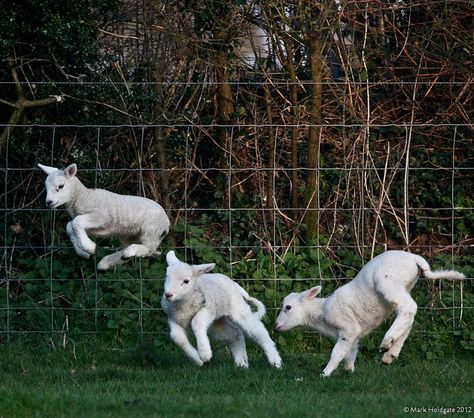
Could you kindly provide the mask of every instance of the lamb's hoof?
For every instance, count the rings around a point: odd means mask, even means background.
[[[330,377],[331,374],[329,373],[330,374],[323,372],[320,374],[320,377],[325,378]]]
[[[137,253],[135,247],[132,245],[131,245],[124,249],[121,257],[123,260],[127,260],[131,258],[136,257]]]
[[[104,262],[104,260],[102,260],[98,263],[97,268],[97,269],[101,271],[105,271],[109,269],[111,267],[108,262]]]
[[[392,363],[396,358],[394,355],[388,352],[385,352],[381,360],[383,364],[388,365]]]
[[[74,246],[74,249],[77,255],[83,258],[88,259],[89,259],[91,254],[89,253],[84,249],[80,247],[76,246]]]
[[[212,351],[207,352],[207,351],[205,352],[200,352],[199,355],[201,360],[205,363],[209,362],[211,360],[212,356]]]
[[[248,369],[249,366],[248,363],[243,363],[244,362],[240,363],[235,363],[235,366],[239,368]]]
[[[282,359],[278,357],[278,358],[275,359],[272,363],[273,366],[278,369],[281,369],[283,365]]]
[[[85,252],[89,254],[90,255],[94,255],[96,252],[97,247],[96,243],[92,242],[91,244],[87,245],[87,247],[84,247]]]
[[[354,372],[354,364],[348,365],[347,363],[344,367],[344,371],[345,370],[352,373]]]
[[[384,339],[381,344],[379,350],[381,352],[386,352],[390,350],[394,343],[394,342],[393,338],[386,338],[388,339]]]
[[[197,359],[193,360],[194,364],[199,367],[201,367],[205,364],[204,363],[201,359]]]

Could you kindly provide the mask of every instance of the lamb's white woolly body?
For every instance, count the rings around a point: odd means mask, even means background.
[[[77,254],[88,259],[96,250],[96,244],[90,240],[89,235],[107,238],[111,237],[118,238],[126,248],[113,254],[104,257],[98,264],[98,269],[105,270],[132,257],[142,257],[154,255],[163,238],[168,232],[170,222],[164,210],[158,203],[146,198],[134,196],[117,194],[103,189],[90,189],[84,186],[76,176],[77,167],[74,163],[63,170],[38,164],[48,175],[45,182],[47,193],[46,202],[49,207],[54,209],[64,204],[72,219],[67,225],[66,229]]]
[[[427,262],[420,256],[402,251],[387,251],[367,263],[352,281],[336,290],[333,294],[326,298],[315,298],[321,292],[321,285],[300,293],[292,293],[284,299],[281,311],[276,322],[276,329],[282,331],[288,330],[298,326],[307,326],[315,329],[323,334],[336,340],[336,344],[331,354],[331,358],[322,375],[329,376],[344,359],[346,364],[346,369],[353,371],[358,348],[359,340],[377,327],[395,310],[397,315],[396,319],[383,338],[380,349],[385,352],[381,361],[389,365],[398,356],[411,329],[417,309],[415,301],[411,298],[410,293],[417,281],[420,269],[424,277],[431,279],[445,278],[455,280],[465,279],[463,274],[452,270],[432,272]]]
[[[236,289],[233,285],[239,286],[226,276],[217,273],[211,274],[202,274],[196,282],[192,293],[187,295],[185,299],[181,299],[174,301],[168,301],[164,295],[162,302],[166,308],[167,314],[173,317],[178,324],[185,328],[190,329],[191,321],[194,316],[204,307],[216,318],[220,318],[228,315],[229,311],[237,313],[245,305],[245,311],[250,312],[250,308],[247,304],[243,305],[242,295],[240,289]]]
[[[168,268],[166,274],[164,294],[161,303],[163,309],[168,316],[171,338],[187,355],[195,364],[200,365],[210,360],[212,356],[212,352],[208,336],[208,332],[216,339],[222,341],[228,345],[237,366],[248,367],[248,360],[245,344],[244,333],[262,347],[270,363],[276,367],[281,367],[282,362],[273,342],[270,337],[261,320],[265,312],[265,307],[260,301],[249,296],[243,288],[223,274],[206,274],[216,266],[209,264],[191,266],[178,260],[172,250],[167,255]],[[187,335],[191,330],[194,334],[198,350],[192,346],[188,339]],[[252,313],[249,303],[256,307],[257,311]]]
[[[196,290],[192,296],[191,294],[189,300],[185,300],[172,302],[168,302],[164,296],[162,297],[161,305],[166,314],[175,322],[183,328],[187,330],[191,330],[191,322],[196,313],[205,306],[205,298],[200,290]]]

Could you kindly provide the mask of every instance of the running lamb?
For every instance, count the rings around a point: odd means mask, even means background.
[[[382,362],[390,365],[399,354],[412,326],[418,306],[409,294],[416,283],[420,272],[428,279],[439,279],[462,280],[466,277],[461,273],[450,270],[432,272],[427,262],[420,256],[402,251],[388,251],[377,256],[365,265],[353,280],[338,289],[327,298],[316,298],[321,291],[321,285],[299,293],[292,293],[284,298],[281,311],[276,321],[276,330],[281,331],[289,330],[297,326],[307,326],[315,329],[321,333],[336,340],[329,361],[321,376],[330,376],[342,360],[345,360],[345,369],[353,371],[358,349],[359,340],[377,327],[395,310],[396,318],[392,325],[386,333],[379,349],[384,352]]]
[[[260,301],[252,297],[240,286],[228,277],[219,273],[207,274],[214,268],[215,264],[190,265],[180,261],[176,256],[173,250],[166,255],[167,265],[166,276],[161,306],[167,315],[171,338],[186,354],[196,365],[201,366],[212,358],[212,352],[208,332],[217,340],[224,342],[230,349],[236,366],[248,368],[248,360],[245,343],[244,334],[253,340],[263,349],[270,364],[277,368],[282,367],[282,361],[273,341],[261,320],[265,313],[265,307]],[[197,349],[190,343],[187,334],[192,330],[195,337]],[[249,302],[256,308],[255,313],[250,309]]]

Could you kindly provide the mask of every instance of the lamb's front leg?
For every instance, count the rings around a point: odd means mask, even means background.
[[[186,333],[185,329],[175,322],[169,319],[168,323],[170,328],[170,336],[174,343],[183,350],[188,357],[198,366],[202,366],[203,362],[200,357],[198,352],[190,343]]]
[[[341,361],[348,356],[353,348],[357,338],[353,334],[342,331],[340,332],[336,343],[331,353],[330,360],[323,371],[322,376],[327,377],[331,375],[332,373],[338,366]]]
[[[69,237],[75,251],[79,256],[83,257],[88,259],[89,258],[91,254],[85,251],[82,246],[79,239],[76,235],[73,229],[72,225],[72,221],[71,221],[67,223],[66,227],[66,231]]]
[[[192,328],[196,339],[197,347],[198,352],[200,357],[203,362],[208,362],[212,357],[212,351],[208,335],[208,330],[215,318],[206,309],[202,309],[196,313],[191,323]]]
[[[90,215],[78,215],[66,225],[66,230],[77,254],[83,257],[88,258],[96,252],[96,244],[87,236],[87,229],[96,229],[99,227],[98,222],[93,220]]]
[[[348,354],[345,358],[345,370],[347,370],[351,372],[355,371],[354,370],[355,361],[357,356],[359,345],[359,340],[357,339],[354,344],[352,348]]]

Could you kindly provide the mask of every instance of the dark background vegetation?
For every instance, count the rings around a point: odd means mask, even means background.
[[[44,207],[44,176],[36,166],[37,162],[61,167],[76,162],[85,185],[149,197],[163,204],[174,225],[162,249],[175,248],[191,262],[217,262],[219,271],[228,273],[269,306],[269,326],[285,293],[323,282],[325,296],[355,274],[366,261],[385,249],[408,249],[427,257],[434,268],[456,268],[473,278],[473,172],[472,83],[473,9],[469,1],[247,1],[172,1],[10,0],[0,6],[0,144],[2,181],[0,229],[3,234],[0,299],[1,339],[25,333],[63,339],[90,332],[118,337],[142,335],[160,345],[166,325],[159,307],[164,271],[163,259],[135,261],[106,273],[97,273],[94,260],[82,260],[75,255],[65,233],[67,214],[62,210],[51,212]],[[472,280],[463,285],[444,282],[421,282],[414,293],[420,308],[409,347],[431,358],[450,350],[474,350]],[[297,332],[277,337],[279,345],[287,351],[312,351],[327,343],[310,334]],[[366,341],[364,349],[376,348],[381,331]],[[100,255],[108,251],[113,242],[101,242]],[[270,52],[260,49],[263,32]]]

